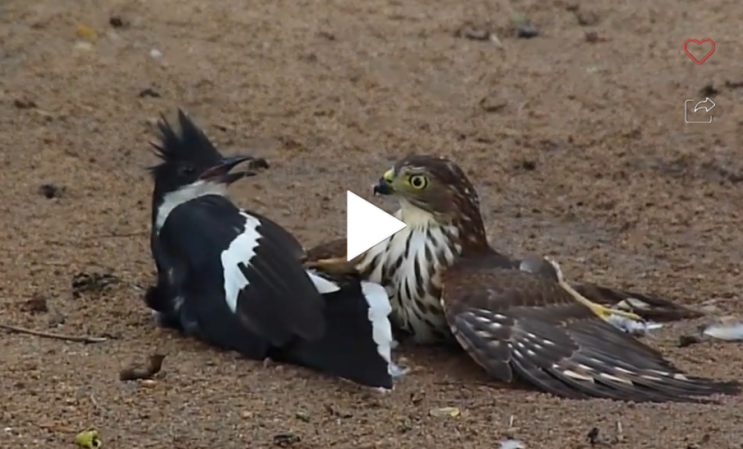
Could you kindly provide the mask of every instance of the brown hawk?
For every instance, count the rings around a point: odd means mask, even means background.
[[[628,306],[645,318],[663,321],[700,315],[667,301],[639,294],[614,290],[590,284],[568,284],[563,281],[558,265],[535,267],[532,261],[520,261],[498,253],[489,245],[480,211],[478,194],[460,167],[444,158],[416,155],[401,160],[381,178],[374,192],[398,197],[401,207],[396,216],[407,224],[406,228],[349,262],[345,262],[345,241],[339,240],[308,250],[309,263],[327,269],[356,270],[367,280],[382,283],[391,297],[393,322],[411,335],[416,342],[425,344],[449,341],[457,341],[478,364],[498,381],[511,382],[519,378],[546,392],[569,398],[597,397],[640,402],[697,402],[717,393],[738,394],[741,386],[735,382],[722,382],[684,375],[658,352],[600,318],[611,313],[603,306]]]

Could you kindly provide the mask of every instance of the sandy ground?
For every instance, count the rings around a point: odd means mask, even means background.
[[[740,311],[743,190],[742,128],[743,46],[739,40],[743,6],[738,0],[583,2],[576,1],[374,0],[286,1],[114,0],[6,0],[0,3],[0,240],[0,309],[3,323],[72,335],[109,336],[108,342],[89,345],[8,333],[0,334],[0,447],[67,448],[79,430],[97,427],[107,448],[459,448],[494,448],[509,433],[532,449],[590,447],[586,435],[594,426],[610,438],[621,421],[624,437],[612,448],[740,448],[743,441],[743,398],[726,398],[721,405],[636,405],[602,401],[579,402],[488,385],[477,367],[462,355],[406,349],[401,352],[415,369],[390,395],[382,396],[299,369],[251,362],[156,329],[141,301],[142,289],[154,276],[147,243],[151,184],[143,168],[154,162],[147,145],[153,119],[180,106],[190,112],[225,152],[246,148],[272,162],[271,172],[233,187],[235,200],[281,222],[311,245],[344,233],[345,189],[369,196],[369,186],[397,158],[412,152],[449,155],[465,166],[481,191],[491,238],[496,247],[519,254],[532,250],[559,257],[569,277],[660,293],[681,303],[703,306],[714,314]],[[675,348],[676,337],[698,323],[680,323],[651,341],[692,373],[731,379],[740,375],[743,359],[739,345],[712,344]],[[152,383],[120,382],[118,370],[155,352],[167,353],[162,373]],[[712,124],[684,124],[684,101],[714,100]],[[696,65],[683,51],[684,40],[712,38],[716,51],[703,65]],[[517,15],[529,19],[540,35],[530,39],[516,37]],[[433,418],[430,409],[450,406],[462,410],[457,418]],[[81,24],[98,33],[92,44],[75,34]],[[501,43],[476,39],[491,30]]]

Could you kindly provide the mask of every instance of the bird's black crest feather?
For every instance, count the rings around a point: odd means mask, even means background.
[[[151,142],[155,155],[163,162],[148,169],[153,172],[166,163],[182,160],[202,160],[208,157],[217,160],[222,156],[205,134],[183,110],[178,108],[178,119],[180,132],[176,132],[162,113],[157,125],[160,135],[158,141]]]

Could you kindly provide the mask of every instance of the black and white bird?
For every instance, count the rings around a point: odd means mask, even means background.
[[[257,169],[268,167],[264,160],[246,156],[223,157],[206,136],[183,111],[178,110],[179,131],[174,130],[163,116],[158,125],[161,136],[153,145],[161,162],[150,169],[154,180],[151,246],[158,272],[157,285],[148,290],[144,301],[155,312],[159,325],[173,328],[220,348],[237,351],[249,358],[259,360],[269,359],[300,365],[369,386],[390,389],[400,370],[391,360],[391,348],[394,343],[388,316],[392,309],[383,286],[350,276],[333,275],[304,267],[301,262],[305,252],[302,245],[284,228],[264,216],[238,208],[227,197],[227,185],[245,177],[255,175]],[[250,169],[242,171],[231,170],[244,161]]]

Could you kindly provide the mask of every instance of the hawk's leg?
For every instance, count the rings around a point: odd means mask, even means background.
[[[568,284],[564,279],[562,271],[557,262],[549,258],[545,258],[554,268],[557,275],[558,281],[561,287],[573,296],[576,301],[588,307],[595,314],[604,320],[608,320],[612,315],[622,317],[634,321],[644,322],[644,321],[639,315],[629,312],[613,309],[611,309],[591,301],[579,293]]]

